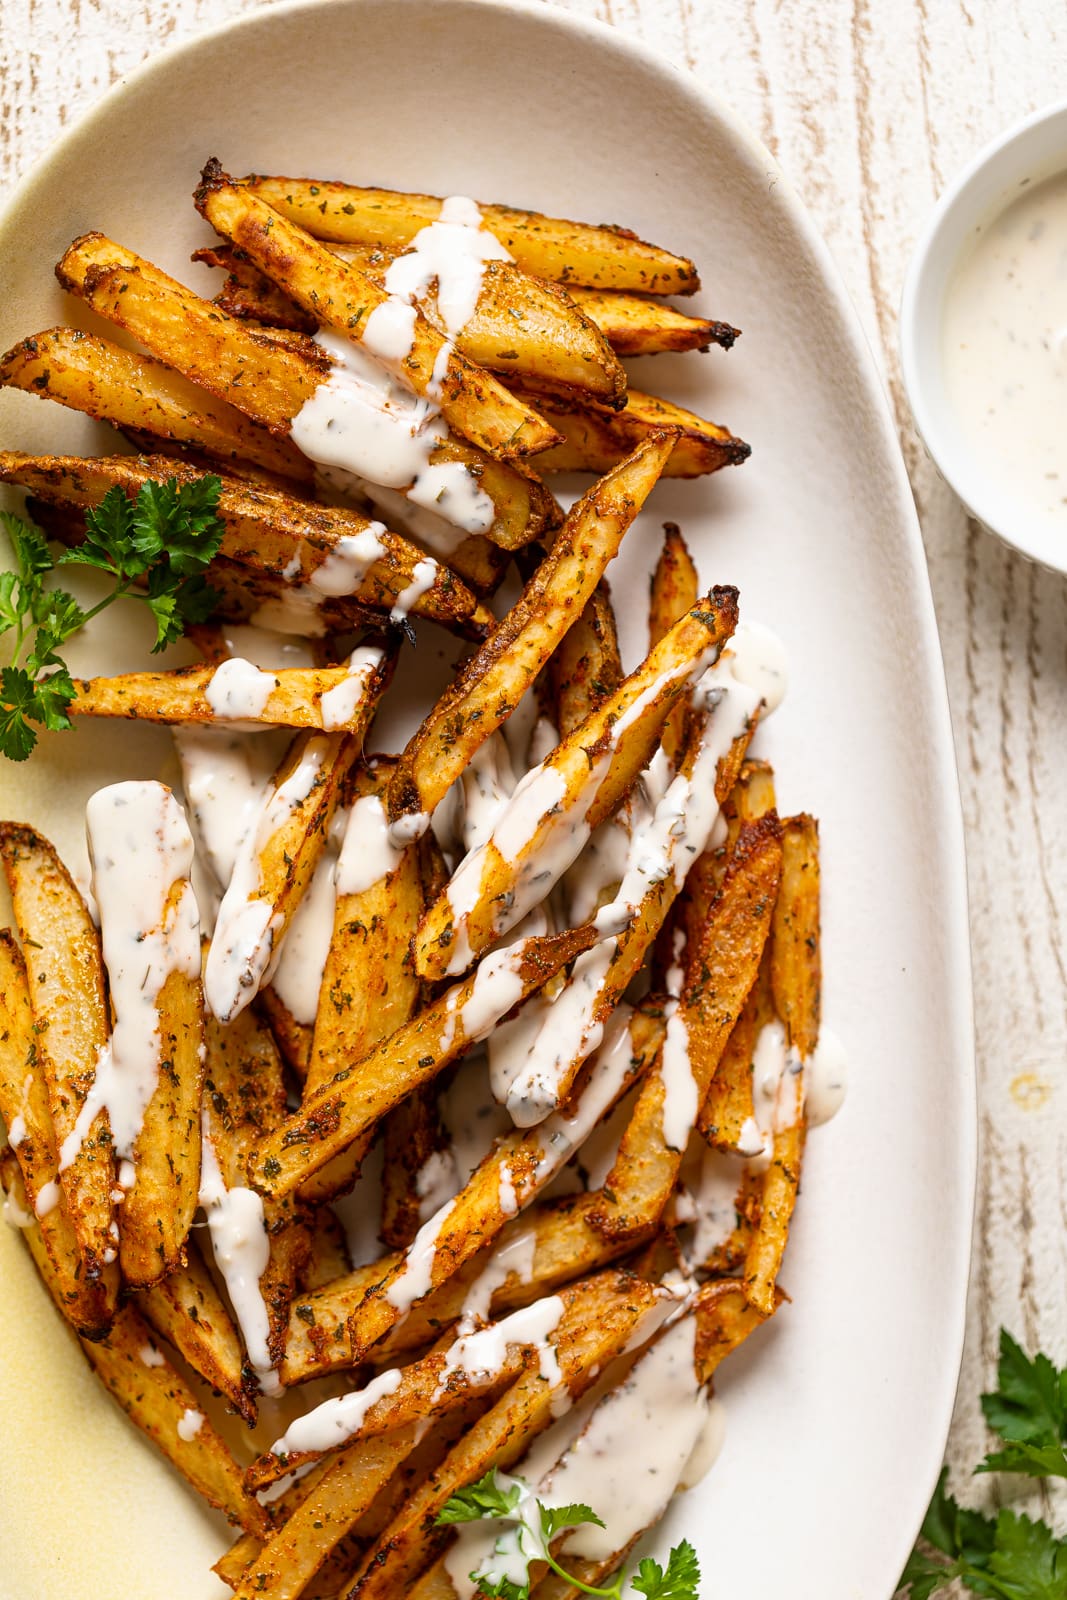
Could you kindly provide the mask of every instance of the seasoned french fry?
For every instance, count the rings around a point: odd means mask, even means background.
[[[625,1273],[610,1272],[561,1292],[565,1307],[555,1338],[561,1380],[547,1383],[538,1368],[527,1371],[473,1427],[436,1473],[415,1493],[365,1558],[346,1595],[364,1600],[393,1600],[444,1543],[447,1536],[435,1526],[435,1517],[452,1493],[494,1466],[509,1467],[547,1425],[565,1397],[575,1400],[587,1389],[608,1359],[663,1314],[663,1299],[653,1287]]]
[[[283,630],[312,634],[362,621],[367,607],[388,612],[417,579],[430,578],[426,588],[410,605],[411,613],[481,638],[496,624],[492,616],[454,573],[438,563],[427,573],[425,556],[417,546],[351,510],[318,506],[275,489],[227,477],[222,479],[216,511],[225,528],[219,555],[251,572],[268,575],[283,585],[279,619],[289,625]],[[195,483],[205,474],[167,457],[36,457],[17,452],[0,452],[0,481],[26,486],[34,495],[83,509],[97,506],[111,487],[118,486],[133,499],[145,482],[176,480],[179,485]]]
[[[518,265],[534,276],[567,284],[587,284],[603,289],[631,290],[663,295],[695,293],[701,285],[693,262],[643,242],[627,229],[572,222],[503,206],[479,204],[483,226],[501,242]],[[406,248],[420,229],[438,219],[443,201],[434,197],[327,181],[256,175],[242,181],[276,210],[320,238],[343,244],[378,246],[391,251]]]
[[[263,1537],[269,1526],[268,1514],[244,1489],[241,1473],[228,1448],[199,1408],[197,1397],[155,1344],[150,1327],[129,1304],[120,1308],[109,1331],[99,1341],[78,1340],[87,1361],[133,1423],[155,1444],[200,1495],[232,1522]],[[28,1226],[21,1231],[42,1278],[62,1309],[55,1272],[37,1226]],[[16,1163],[0,1156],[0,1170],[5,1190],[24,1211],[25,1195]]]
[[[405,1249],[412,1243],[423,1220],[421,1209],[424,1203],[419,1191],[420,1177],[434,1160],[451,1162],[447,1139],[439,1116],[436,1085],[427,1085],[416,1090],[388,1114],[384,1122],[383,1142],[382,1205],[381,1240],[389,1248]]]
[[[570,734],[620,686],[624,675],[617,637],[614,611],[607,582],[602,579],[588,601],[583,611],[561,640],[551,659],[551,673],[558,712],[559,733],[564,737]]]
[[[771,1159],[764,1180],[760,1226],[751,1241],[743,1273],[751,1303],[765,1316],[773,1309],[776,1277],[783,1257],[799,1185],[806,1130],[804,1111],[804,1067],[818,1042],[821,982],[818,829],[814,818],[801,814],[783,822],[781,887],[774,910],[770,971],[775,1008],[784,1026],[787,1050],[774,1107]]]
[[[309,1258],[299,1285],[301,1293],[312,1292],[350,1272],[352,1265],[345,1232],[337,1216],[329,1206],[321,1206],[314,1214],[312,1223]]]
[[[755,980],[769,928],[781,870],[780,824],[773,814],[743,828],[729,869],[702,936],[700,946],[674,1015],[670,1018],[659,1068],[643,1086],[604,1189],[605,1201],[589,1220],[599,1231],[616,1236],[647,1227],[649,1219],[660,1216],[671,1194],[700,1105],[717,1070],[722,1052]]]
[[[378,353],[375,313],[388,304],[389,296],[353,264],[343,262],[301,227],[246,188],[233,184],[216,160],[207,163],[193,202],[218,233],[230,239],[294,300],[326,326]],[[433,396],[452,429],[489,454],[507,459],[537,453],[556,440],[556,434],[532,409],[519,402],[490,374],[474,365],[414,308],[408,350],[396,367],[405,384],[417,394]]]
[[[344,778],[359,753],[362,739],[391,676],[394,656],[380,647],[363,647],[352,659],[353,687],[358,674],[363,692],[349,733],[299,733],[272,779],[258,813],[240,847],[235,873],[221,904],[205,969],[205,992],[212,1011],[221,1021],[229,1020],[250,1002],[267,977],[274,952],[318,863]]]
[[[339,1061],[333,1076],[259,1150],[253,1182],[264,1195],[285,1197],[368,1130],[412,1089],[429,1080],[492,1028],[502,1015],[542,985],[595,939],[594,930],[584,927],[557,936],[524,940],[488,958],[471,976],[457,984],[390,1037],[375,1047],[356,1067]]]
[[[773,1016],[773,1001],[770,989],[768,953],[766,949],[755,984],[726,1044],[720,1063],[698,1115],[698,1129],[710,1147],[726,1152],[753,1154],[754,1115],[752,1078],[753,1058],[757,1039],[763,1027]]]
[[[0,359],[0,384],[57,401],[117,427],[143,430],[153,437],[191,445],[227,465],[238,460],[248,461],[283,479],[310,487],[313,481],[313,466],[289,440],[275,437],[221,397],[214,396],[162,362],[131,351],[80,329],[56,327],[25,339]]]
[[[228,242],[220,241],[214,245],[197,249],[192,254],[191,259],[206,266],[219,268],[228,274],[222,290],[214,296],[214,302],[230,315],[299,333],[314,335],[319,326],[318,319],[302,310],[282,289],[260,271],[244,252]]]
[[[758,1310],[746,1296],[744,1288],[736,1279],[706,1284],[698,1294],[695,1308],[696,1324],[695,1362],[700,1380],[706,1383],[711,1379],[721,1362],[775,1311],[783,1298],[779,1290],[774,1296],[766,1314]]]
[[[428,979],[458,973],[543,897],[575,858],[591,832],[613,810],[651,756],[652,745],[672,705],[702,673],[734,629],[737,613],[736,590],[717,587],[678,623],[632,674],[528,776],[484,845],[468,855],[422,920],[416,944],[416,967]],[[521,836],[515,836],[514,819],[521,816]],[[531,794],[544,800],[542,805],[531,805]]]
[[[519,600],[480,650],[464,665],[403,752],[390,794],[390,814],[393,819],[407,812],[431,812],[481,744],[510,715],[592,593],[638,510],[656,483],[670,447],[670,436],[653,437],[604,481],[599,483],[572,509],[549,554],[535,572]]]
[[[0,1113],[7,1128],[10,1147],[17,1157],[28,1205],[38,1218],[43,1242],[51,1261],[55,1300],[66,1317],[85,1337],[96,1338],[105,1333],[116,1311],[118,1272],[114,1265],[93,1276],[86,1270],[65,1197],[57,1182],[58,1155],[48,1095],[29,997],[24,957],[9,929],[0,930]]]
[[[136,1297],[136,1307],[157,1333],[167,1340],[210,1386],[223,1394],[250,1425],[256,1422],[257,1408],[255,1398],[243,1368],[243,1353],[237,1331],[193,1238],[186,1245],[187,1261],[177,1266],[162,1280]]]
[[[256,1003],[268,1023],[276,1043],[286,1063],[301,1083],[305,1080],[308,1072],[312,1045],[313,1029],[310,1025],[297,1021],[276,991],[269,984],[260,990]]]
[[[697,572],[677,524],[667,522],[664,526],[664,543],[651,579],[649,615],[649,646],[654,647],[697,601],[699,590]],[[672,710],[664,728],[662,746],[673,766],[683,741],[686,712],[684,704],[680,702]]]
[[[567,284],[567,293],[581,311],[604,335],[612,349],[620,356],[633,357],[672,351],[708,350],[713,343],[729,350],[741,332],[728,324],[683,313],[664,301],[643,295]]]
[[[36,1045],[35,1057],[45,1083],[54,1144],[46,1159],[58,1160],[58,1180],[74,1235],[84,1287],[72,1307],[89,1326],[107,1326],[114,1308],[119,1278],[115,1263],[114,1200],[115,1172],[107,1111],[100,1110],[86,1129],[78,1124],[108,1032],[100,938],[81,894],[52,845],[32,828],[15,822],[0,825],[0,859],[9,885],[19,936],[28,958],[24,971]],[[38,1191],[34,1203],[44,1203]]]
[[[72,716],[117,717],[169,724],[201,724],[250,723],[331,731],[352,730],[365,715],[361,707],[349,704],[346,689],[351,674],[347,667],[281,669],[265,674],[241,662],[241,672],[230,679],[235,693],[226,696],[227,671],[195,666],[166,671],[133,673],[112,678],[74,679],[76,695],[70,709]],[[257,705],[260,686],[268,692],[262,706]],[[246,698],[249,685],[254,687],[254,699]]]
[[[690,478],[710,474],[724,467],[742,464],[751,455],[751,447],[727,429],[661,397],[649,395],[630,387],[625,407],[617,411],[599,410],[531,389],[524,389],[564,437],[564,443],[550,447],[538,457],[538,469],[544,472],[588,471],[600,475],[617,465],[648,433],[667,428],[677,430],[675,444],[664,470],[664,478]]]

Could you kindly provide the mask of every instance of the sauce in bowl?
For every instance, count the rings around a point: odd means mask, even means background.
[[[970,445],[979,451],[987,477],[1038,517],[1055,517],[1067,532],[1067,175],[1067,170],[1031,186],[1022,184],[1019,196],[994,218],[976,228],[972,243],[964,251],[945,295],[943,370],[948,400]]]

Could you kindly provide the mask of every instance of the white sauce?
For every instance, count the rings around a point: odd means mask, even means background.
[[[43,1219],[51,1213],[59,1203],[61,1195],[59,1183],[55,1180],[50,1180],[40,1187],[34,1207],[35,1216],[39,1219]]]
[[[680,1490],[688,1490],[697,1486],[706,1476],[720,1456],[726,1437],[727,1415],[725,1405],[713,1396],[707,1404],[707,1415],[703,1429],[681,1474],[678,1486]]]
[[[400,592],[390,612],[390,621],[396,624],[402,623],[418,600],[433,587],[440,569],[439,564],[431,558],[426,558],[417,562],[413,570],[412,582]]]
[[[525,1229],[493,1252],[483,1269],[468,1291],[463,1304],[461,1321],[468,1324],[488,1319],[493,1295],[514,1274],[522,1284],[532,1282],[536,1252],[536,1232],[532,1229]]]
[[[458,825],[464,849],[468,852],[478,849],[488,838],[515,788],[515,778],[508,746],[501,732],[497,730],[479,747],[458,781],[461,800],[458,819]]]
[[[93,888],[100,915],[102,947],[114,1017],[113,1033],[100,1052],[93,1081],[74,1126],[59,1150],[60,1172],[73,1162],[99,1111],[107,1109],[115,1153],[133,1163],[146,1109],[157,1088],[163,1049],[157,1003],[165,982],[175,972],[194,980],[200,973],[200,916],[189,878],[193,857],[193,841],[183,813],[170,790],[160,783],[131,781],[105,787],[91,796],[86,809],[87,838],[93,867]],[[181,885],[173,904],[167,906],[174,884]]]
[[[1067,170],[1042,182],[1026,186],[1002,213],[977,229],[956,270],[945,298],[943,345],[947,397],[992,486],[1026,510],[1067,529],[1067,236],[1067,174]]]
[[[261,806],[265,791],[293,735],[289,730],[267,730],[246,734],[223,728],[189,726],[172,730],[182,772],[182,783],[191,824],[195,832],[198,858],[206,862],[219,888],[224,888],[231,878],[239,849]]]
[[[454,1207],[455,1202],[451,1200],[423,1225],[405,1254],[403,1269],[386,1291],[385,1299],[404,1316],[418,1300],[428,1293],[431,1287],[437,1237]]]
[[[357,710],[366,699],[373,681],[383,662],[383,651],[377,647],[360,646],[348,657],[346,676],[339,684],[323,693],[319,702],[323,730],[332,731],[350,726]]]
[[[357,799],[351,807],[337,865],[336,886],[338,895],[354,895],[363,893],[397,869],[403,856],[403,846],[393,842],[383,802],[378,795],[367,795]]]
[[[685,1257],[695,1266],[702,1265],[729,1240],[737,1224],[737,1198],[744,1171],[742,1158],[731,1153],[708,1148],[701,1139],[695,1173],[687,1168],[686,1173],[692,1210],[693,1233],[684,1248]],[[681,1205],[677,1211],[681,1220]]]
[[[262,715],[268,702],[278,685],[278,680],[273,674],[262,671],[251,662],[240,657],[234,657],[223,662],[215,669],[204,690],[204,696],[216,718],[231,721],[254,721]]]
[[[202,1153],[199,1203],[205,1210],[214,1259],[221,1274],[253,1369],[265,1394],[277,1394],[281,1386],[273,1370],[269,1346],[270,1325],[268,1312],[259,1283],[270,1262],[270,1245],[261,1197],[248,1187],[226,1187],[211,1136],[209,1114],[205,1106],[202,1116]]]
[[[288,586],[276,596],[264,602],[253,615],[253,624],[263,626],[256,631],[271,630],[283,635],[319,636],[326,631],[320,608],[325,600],[357,594],[370,567],[387,553],[382,537],[387,532],[382,522],[369,522],[355,533],[339,536],[319,563],[311,568],[305,581],[295,582],[303,570],[299,552],[283,573]]]
[[[24,1209],[13,1193],[4,1196],[2,1210],[3,1220],[10,1227],[17,1229],[24,1229],[34,1225],[34,1214]]]
[[[698,1091],[690,1060],[688,1030],[684,1015],[679,1009],[684,983],[684,971],[682,965],[686,943],[685,932],[679,927],[673,934],[673,963],[666,975],[665,985],[669,997],[665,1010],[666,1030],[659,1068],[663,1087],[662,1128],[665,1141],[669,1148],[680,1151],[686,1148],[699,1111]]]
[[[14,1115],[8,1128],[8,1145],[16,1150],[26,1137],[27,1128],[25,1112],[34,1080],[32,1072],[25,1076],[22,1088],[22,1110]]]
[[[376,1403],[393,1395],[401,1385],[403,1374],[400,1369],[387,1369],[378,1375],[362,1389],[351,1391],[345,1395],[328,1399],[291,1423],[286,1431],[271,1447],[271,1453],[279,1457],[307,1452],[322,1453],[338,1447],[359,1432],[368,1412]]]
[[[385,286],[389,293],[407,301],[421,301],[435,283],[438,312],[449,336],[456,339],[474,314],[482,288],[486,261],[513,259],[503,245],[490,233],[481,228],[481,214],[475,203],[464,197],[452,197],[444,201],[438,218],[415,235],[407,252],[394,259],[385,275]]]
[[[177,1425],[177,1433],[179,1438],[185,1442],[191,1442],[198,1436],[206,1419],[202,1412],[187,1407]]]
[[[431,458],[438,444],[448,436],[448,429],[434,400],[415,396],[366,349],[328,330],[320,330],[315,339],[335,362],[331,372],[299,410],[291,425],[291,435],[298,448],[312,461],[344,470],[370,484],[405,492],[407,497],[468,533],[485,533],[493,526],[495,506],[462,462],[433,462]],[[409,321],[413,328],[413,311],[396,302],[398,310],[375,322],[386,306],[378,308],[369,320],[363,344],[373,329],[374,343],[386,361],[396,367],[402,332],[397,313],[409,310]]]
[[[848,1061],[843,1043],[833,1031],[822,1025],[815,1051],[804,1065],[805,1115],[808,1126],[818,1126],[832,1119],[841,1108],[847,1093]]]
[[[522,997],[523,983],[520,970],[526,946],[525,939],[513,945],[493,952],[483,958],[475,972],[472,990],[460,1013],[465,1038],[471,1042],[478,1042],[485,1038],[496,1024]]]
[[[451,1150],[439,1150],[432,1153],[415,1174],[415,1191],[419,1201],[418,1213],[420,1225],[424,1223],[459,1192],[461,1186],[455,1160]]]
[[[165,1365],[165,1357],[154,1345],[146,1344],[140,1347],[138,1354],[142,1365],[148,1368],[158,1368]]]
[[[271,986],[297,1022],[311,1027],[316,1020],[320,992],[333,934],[337,895],[335,878],[338,858],[334,831],[331,827],[324,851],[286,932]],[[334,820],[344,819],[345,814],[339,810]]]

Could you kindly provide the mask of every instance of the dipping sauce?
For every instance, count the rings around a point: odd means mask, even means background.
[[[948,397],[966,436],[979,451],[991,483],[1042,518],[1053,516],[1067,529],[1067,175],[1066,171],[1041,182],[1025,186],[1003,212],[979,227],[950,284],[946,302],[944,366]]]

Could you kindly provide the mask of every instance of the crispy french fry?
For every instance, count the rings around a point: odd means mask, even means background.
[[[264,1195],[284,1197],[370,1129],[412,1089],[429,1080],[492,1028],[501,1016],[543,984],[596,938],[593,929],[585,927],[556,936],[524,940],[490,957],[470,977],[458,983],[354,1066],[339,1061],[333,1076],[290,1117],[279,1132],[262,1143],[253,1180]]]
[[[707,1383],[713,1376],[721,1362],[775,1311],[783,1298],[779,1290],[773,1297],[770,1309],[765,1313],[758,1310],[746,1296],[744,1288],[736,1279],[706,1284],[698,1294],[695,1308],[696,1326],[695,1362],[700,1381]]]
[[[559,734],[565,738],[611,695],[617,691],[624,677],[617,636],[614,611],[607,582],[602,579],[590,597],[582,613],[563,637],[551,658],[551,673],[558,713]]]
[[[553,1179],[595,1125],[652,1063],[663,1033],[658,1018],[638,1012],[629,1017],[624,1011],[605,1035],[604,1046],[575,1095],[568,1115],[554,1114],[537,1127],[500,1137],[461,1191],[424,1224],[411,1247],[353,1311],[347,1327],[354,1357],[361,1360],[417,1301],[445,1282]]]
[[[205,992],[212,1011],[221,1021],[230,1020],[253,999],[268,974],[273,954],[319,861],[344,778],[360,751],[362,740],[390,678],[395,657],[389,650],[364,647],[360,664],[353,656],[353,678],[358,670],[363,685],[358,712],[348,733],[299,733],[273,777],[257,815],[241,845],[233,877],[221,904],[205,969]]]
[[[244,1357],[237,1331],[193,1238],[188,1240],[186,1264],[176,1266],[163,1280],[136,1296],[136,1307],[155,1332],[167,1340],[209,1385],[223,1394],[250,1425],[256,1422],[257,1405],[243,1368]]]
[[[192,253],[191,259],[206,266],[219,268],[228,274],[222,290],[214,296],[214,302],[230,315],[299,333],[314,335],[319,326],[318,319],[302,310],[282,289],[260,271],[244,252],[228,242],[220,241],[215,245],[198,249]]]
[[[699,592],[697,572],[677,524],[667,522],[664,526],[664,543],[651,579],[649,614],[649,647],[656,645],[685,613],[695,605]],[[680,702],[673,709],[664,728],[662,746],[672,764],[676,761],[684,736],[686,709]]]
[[[818,1042],[821,978],[818,831],[814,818],[802,814],[784,821],[781,887],[774,910],[770,972],[775,1008],[784,1025],[787,1050],[774,1107],[771,1159],[764,1179],[760,1226],[752,1238],[745,1264],[744,1280],[751,1303],[765,1316],[773,1309],[776,1278],[781,1265],[799,1185],[806,1130],[804,1111],[804,1066]]]
[[[734,629],[737,613],[736,590],[717,587],[678,623],[620,688],[577,727],[525,781],[497,822],[489,839],[464,859],[446,888],[423,917],[416,943],[416,967],[428,979],[459,972],[546,895],[579,852],[592,830],[612,812],[650,757],[653,744],[672,705],[702,673]],[[514,820],[521,816],[521,836],[515,837]],[[531,805],[531,792],[544,803]]]
[[[198,1398],[156,1345],[150,1328],[130,1304],[122,1307],[104,1338],[94,1341],[78,1340],[91,1367],[133,1423],[155,1444],[200,1495],[238,1525],[263,1537],[270,1523],[266,1511],[244,1489],[241,1473],[228,1448],[198,1406]],[[21,1230],[41,1277],[62,1308],[52,1262],[36,1225]],[[0,1172],[6,1192],[24,1209],[25,1195],[16,1163],[0,1158]]]
[[[25,974],[38,1062],[46,1089],[54,1141],[52,1153],[58,1160],[58,1180],[76,1243],[84,1289],[75,1302],[79,1320],[106,1327],[114,1308],[119,1279],[115,1259],[114,1200],[115,1172],[107,1111],[97,1113],[79,1143],[78,1124],[109,1029],[99,935],[80,893],[52,845],[32,828],[15,822],[0,825],[0,852],[23,948],[28,955]]]
[[[170,724],[202,724],[249,723],[333,731],[351,730],[365,717],[361,707],[349,704],[345,691],[350,675],[347,667],[281,669],[259,675],[254,667],[231,680],[237,694],[226,698],[226,670],[220,675],[217,668],[193,666],[166,671],[131,673],[113,678],[74,679],[76,695],[69,712],[77,716],[123,718]],[[262,707],[244,697],[247,684],[261,685],[269,691]]]
[[[479,204],[483,226],[501,242],[519,266],[535,276],[565,284],[588,284],[603,289],[631,290],[664,295],[693,293],[701,286],[693,262],[646,243],[627,229],[572,222],[503,206]],[[443,202],[438,198],[377,188],[361,188],[337,182],[256,175],[244,180],[262,199],[319,238],[343,244],[370,245],[399,251],[409,245],[420,229],[438,219]]]
[[[726,323],[683,313],[664,301],[643,295],[567,284],[567,293],[581,311],[604,335],[612,349],[620,356],[633,357],[671,351],[708,350],[713,343],[725,349],[730,349],[741,331]]]
[[[313,466],[289,440],[275,437],[221,397],[216,397],[158,360],[132,352],[98,336],[77,329],[56,327],[25,339],[0,359],[0,384],[52,399],[121,428],[142,430],[157,438],[192,445],[228,466],[239,459],[251,462],[280,478],[310,487],[313,481]]]
[[[404,1249],[412,1243],[424,1218],[420,1212],[424,1202],[419,1192],[420,1177],[433,1160],[451,1161],[447,1139],[439,1115],[436,1084],[417,1089],[388,1114],[384,1122],[383,1142],[382,1207],[381,1240],[389,1248]]]
[[[742,464],[751,455],[751,447],[725,428],[663,398],[649,395],[630,387],[625,408],[615,411],[600,410],[523,387],[565,439],[564,443],[550,447],[538,457],[538,469],[543,472],[586,471],[600,475],[614,467],[650,432],[667,428],[677,430],[675,444],[663,473],[666,478],[689,478],[710,474],[724,467]]]
[[[306,1079],[310,1061],[313,1031],[312,1025],[298,1022],[272,985],[268,984],[260,990],[256,1004],[267,1021],[282,1057],[300,1083]]]
[[[388,612],[417,578],[427,577],[424,554],[417,546],[351,510],[320,506],[277,490],[227,477],[222,479],[216,511],[225,528],[219,555],[252,573],[261,573],[278,581],[287,630],[309,634],[360,622],[368,609]],[[146,482],[174,479],[181,485],[195,483],[205,474],[167,457],[36,457],[17,452],[0,452],[0,481],[26,486],[35,496],[84,509],[97,506],[111,486],[121,487],[132,499]],[[462,581],[446,567],[435,562],[429,586],[411,604],[411,613],[476,637],[483,637],[496,622]]]
[[[663,1301],[654,1288],[625,1273],[610,1272],[561,1292],[565,1308],[555,1336],[561,1380],[547,1383],[537,1368],[527,1371],[474,1426],[433,1476],[416,1491],[365,1558],[345,1596],[364,1600],[389,1600],[406,1591],[410,1582],[447,1539],[435,1524],[436,1515],[452,1493],[494,1466],[509,1467],[549,1423],[564,1398],[578,1399],[607,1361],[661,1314]]]
[[[298,1287],[301,1293],[312,1292],[350,1272],[352,1267],[350,1254],[344,1230],[337,1216],[329,1206],[321,1206],[314,1214],[312,1222],[309,1258]]]
[[[0,1113],[7,1128],[10,1147],[17,1157],[28,1205],[37,1217],[42,1239],[51,1261],[55,1300],[66,1317],[81,1334],[94,1339],[103,1335],[116,1313],[118,1270],[113,1265],[94,1275],[87,1272],[69,1212],[68,1203],[57,1181],[58,1154],[48,1095],[30,1002],[23,955],[9,929],[0,930]]]
[[[702,935],[698,958],[692,965],[674,1015],[670,1018],[659,1068],[643,1086],[604,1189],[605,1201],[589,1220],[594,1227],[608,1235],[627,1235],[632,1227],[641,1230],[662,1213],[671,1194],[700,1105],[717,1070],[725,1045],[754,983],[767,937],[781,870],[780,824],[774,814],[744,827],[724,882]]]
[[[670,448],[670,436],[652,438],[606,479],[598,484],[572,509],[551,550],[501,624],[462,668],[405,749],[390,791],[390,814],[394,819],[405,812],[431,812],[486,738],[507,719],[587,601],[637,513],[654,486]]]
[[[719,1065],[698,1115],[698,1128],[706,1142],[713,1148],[728,1152],[755,1154],[756,1150],[747,1148],[753,1142],[754,1118],[752,1077],[753,1057],[757,1039],[763,1027],[773,1017],[773,1001],[770,990],[768,953],[766,949],[756,981],[726,1044]]]
[[[266,275],[283,287],[289,296],[328,327],[377,353],[374,314],[388,303],[389,296],[354,265],[342,261],[302,228],[248,189],[234,185],[216,160],[206,164],[193,200],[210,225],[244,251]],[[537,453],[556,440],[555,431],[486,371],[475,366],[414,308],[410,347],[397,366],[398,375],[416,394],[433,396],[452,429],[489,454],[507,459]]]

